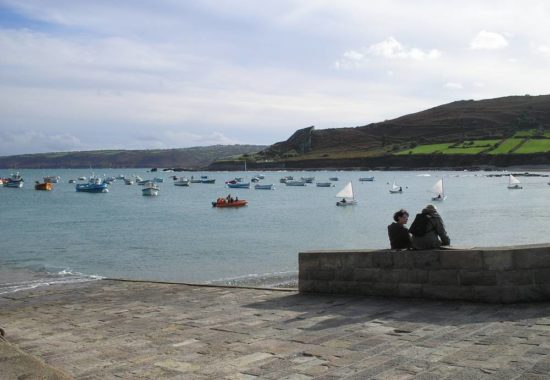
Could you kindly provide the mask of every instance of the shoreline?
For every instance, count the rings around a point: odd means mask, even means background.
[[[0,296],[0,319],[6,332],[6,340],[24,352],[75,378],[195,378],[199,379],[366,378],[372,377],[417,379],[440,378],[542,378],[548,374],[550,302],[515,305],[492,305],[461,302],[325,295],[303,295],[293,291],[181,285],[101,280],[94,282],[24,291],[10,297]],[[10,360],[4,360],[3,367],[19,376],[26,374]]]

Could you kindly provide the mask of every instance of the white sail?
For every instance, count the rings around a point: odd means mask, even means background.
[[[395,184],[395,182],[394,180],[392,187],[392,191],[397,191],[401,190],[401,187]]]
[[[353,190],[351,181],[341,190],[341,191],[336,194],[336,197],[341,198],[354,198]]]
[[[510,173],[509,178],[509,185],[516,185],[522,183],[519,180],[512,175]]]
[[[432,189],[432,192],[436,194],[434,195],[441,195],[442,197],[444,196],[443,187],[443,183],[442,178],[435,183],[435,184]]]

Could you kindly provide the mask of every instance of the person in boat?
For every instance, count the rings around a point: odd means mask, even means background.
[[[402,192],[402,187],[400,186],[399,188],[399,192]]]
[[[429,204],[422,210],[421,214],[427,220],[426,224],[425,233],[419,236],[413,234],[412,243],[413,248],[417,250],[438,248],[442,246],[446,246],[450,245],[450,239],[445,228],[443,220],[437,210],[436,206]],[[420,214],[416,216],[418,218]]]
[[[345,198],[343,198],[341,202],[342,203],[346,203],[347,202]]]
[[[411,236],[408,230],[405,226],[408,221],[409,213],[405,209],[401,209],[394,213],[393,218],[394,222],[387,227],[388,235],[390,242],[391,249],[408,249],[412,247],[412,241]]]
[[[237,202],[239,201],[238,197],[236,197],[234,201]]]

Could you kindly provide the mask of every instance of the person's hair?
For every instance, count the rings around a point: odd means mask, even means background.
[[[404,209],[401,209],[394,213],[393,218],[395,222],[397,222],[399,218],[405,215],[407,215],[408,217],[409,213]]]

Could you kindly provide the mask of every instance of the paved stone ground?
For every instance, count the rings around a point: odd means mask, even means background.
[[[296,292],[208,287],[103,280],[90,283],[15,293],[0,298],[0,326],[6,330],[6,339],[33,355],[79,379],[313,379],[550,379],[550,303],[501,305],[321,295],[300,295]],[[0,357],[0,369],[5,361]]]

